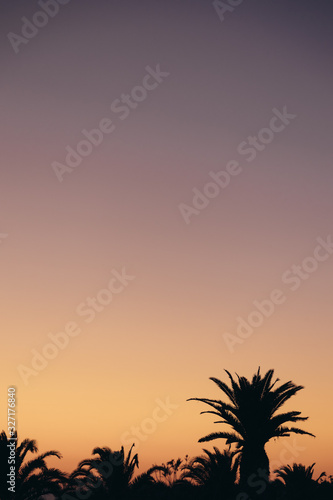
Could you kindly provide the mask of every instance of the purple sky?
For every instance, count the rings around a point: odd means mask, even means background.
[[[236,317],[249,314],[254,300],[262,299],[281,284],[281,275],[293,265],[312,255],[317,239],[332,234],[332,5],[330,1],[245,0],[221,21],[212,2],[194,0],[134,1],[71,0],[31,39],[14,49],[7,33],[21,34],[24,16],[30,21],[41,8],[36,1],[12,1],[0,6],[1,44],[1,205],[0,244],[2,322],[4,362],[2,394],[10,383],[16,383],[21,399],[21,433],[37,439],[43,447],[63,449],[67,468],[71,468],[96,445],[120,446],[123,427],[148,415],[156,397],[174,396],[181,406],[170,427],[153,434],[141,450],[144,465],[179,454],[198,453],[197,439],[211,423],[197,418],[198,410],[184,403],[186,398],[206,389],[208,376],[221,376],[224,368],[252,375],[260,362],[264,368],[275,367],[278,375],[309,387],[307,397],[299,398],[301,409],[314,416],[314,433],[320,434],[320,425],[329,432],[332,415],[324,398],[317,402],[319,382],[330,391],[333,370],[327,358],[332,346],[332,261],[326,261],[270,320],[234,354],[229,353],[221,334],[236,328]],[[107,285],[112,270],[125,268],[136,277],[127,291],[86,330],[91,333],[72,344],[44,371],[24,385],[16,366],[29,365],[32,349],[42,349],[49,331],[59,330],[74,317],[77,304]],[[74,453],[65,436],[65,420],[54,423],[59,440],[52,443],[46,431],[55,411],[54,395],[62,394],[74,420],[80,413],[80,399],[70,398],[78,389],[78,379],[86,381],[85,401],[94,400],[94,382],[98,383],[106,404],[100,432]],[[103,136],[103,142],[59,181],[51,164],[65,163],[66,147],[75,148],[85,138],[81,131],[95,129],[105,117],[113,121],[114,131]],[[229,161],[236,160],[241,171],[202,211],[195,208],[187,225],[178,206],[193,206],[193,188],[202,192],[213,172],[225,171]],[[294,117],[262,147],[252,162],[238,148],[269,126],[274,115],[284,109]],[[126,119],[109,106],[131,94],[157,66],[168,75],[128,112]],[[314,460],[324,469],[328,464],[326,443],[333,443],[332,430],[307,448],[304,461]],[[37,426],[35,410],[40,389],[45,395],[43,427]],[[87,416],[73,441],[80,442],[93,428]],[[186,417],[195,422],[184,432]],[[112,412],[114,432],[108,428]],[[172,432],[176,441],[166,438]]]

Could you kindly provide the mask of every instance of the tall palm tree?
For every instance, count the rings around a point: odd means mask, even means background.
[[[38,500],[40,496],[48,493],[58,495],[62,492],[63,487],[67,480],[67,476],[58,469],[54,468],[49,468],[46,463],[45,458],[54,456],[60,459],[61,455],[56,451],[49,451],[39,455],[31,460],[26,461],[27,453],[38,454],[38,448],[35,440],[25,439],[18,445],[17,437],[16,433],[8,439],[6,434],[3,430],[0,435],[0,500],[12,499],[19,500]],[[15,468],[15,494],[8,490],[7,478],[8,470],[8,455],[9,445],[14,442]],[[14,437],[15,441],[9,441]]]
[[[100,498],[123,498],[126,496],[135,468],[139,466],[138,461],[138,455],[131,456],[134,445],[133,443],[125,459],[124,448],[123,446],[120,451],[114,452],[108,447],[96,447],[92,453],[98,456],[80,462],[76,470],[71,474],[70,479],[71,485],[67,492],[75,493],[80,492],[81,496],[92,492]]]
[[[210,378],[222,391],[228,397],[229,402],[205,398],[189,398],[207,404],[211,409],[200,413],[211,413],[221,418],[216,423],[223,423],[229,425],[233,431],[214,432],[200,439],[199,442],[206,442],[221,438],[226,439],[226,444],[235,444],[237,450],[240,454],[240,464],[239,471],[241,484],[247,484],[249,477],[253,474],[257,475],[260,469],[269,477],[269,461],[265,449],[265,444],[274,437],[290,436],[291,433],[314,435],[310,433],[295,427],[291,427],[284,425],[287,423],[307,420],[308,417],[301,417],[299,411],[291,411],[280,414],[275,414],[283,404],[303,388],[290,381],[276,387],[279,378],[272,382],[274,370],[269,370],[262,378],[259,367],[258,371],[253,377],[251,381],[243,376],[238,376],[236,381],[229,372],[225,370],[231,382],[231,387],[222,381],[214,377]]]

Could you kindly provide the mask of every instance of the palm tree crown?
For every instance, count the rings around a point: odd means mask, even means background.
[[[195,457],[182,467],[182,479],[191,481],[200,486],[220,493],[223,490],[230,493],[233,489],[237,478],[237,473],[238,461],[234,459],[234,453],[226,450],[222,453],[220,451],[217,447],[214,447],[214,452],[204,449],[205,455]]]
[[[0,435],[0,496],[1,500],[5,500],[13,498],[16,500],[37,500],[44,494],[51,493],[56,495],[60,494],[67,480],[67,476],[58,469],[48,467],[45,459],[48,457],[54,457],[61,458],[61,454],[56,451],[48,451],[29,460],[26,459],[28,453],[34,454],[38,452],[37,444],[35,440],[25,439],[18,445],[16,432],[10,439],[15,438],[15,470],[16,474],[15,494],[11,494],[7,488],[8,454],[9,438],[3,430]]]
[[[193,398],[189,399],[203,402],[213,409],[201,412],[213,414],[220,418],[216,423],[223,423],[229,425],[233,431],[214,432],[200,439],[199,442],[205,442],[220,438],[226,439],[226,444],[235,444],[241,455],[240,471],[242,476],[242,471],[247,474],[261,466],[269,473],[268,459],[264,449],[265,444],[274,437],[290,436],[291,433],[314,435],[299,428],[285,425],[287,423],[307,420],[308,417],[302,417],[300,411],[290,411],[286,413],[275,414],[283,404],[303,388],[289,381],[277,387],[278,378],[272,383],[274,370],[269,370],[262,378],[259,368],[251,381],[244,377],[237,375],[236,381],[229,372],[225,370],[231,382],[231,387],[222,381],[214,377],[210,378],[222,391],[229,399],[228,403],[222,401],[205,398]]]
[[[124,447],[122,446],[120,451],[113,452],[109,447],[95,447],[92,453],[97,456],[91,459],[82,460],[75,471],[71,474],[70,479],[71,484],[69,490],[82,494],[83,496],[97,490],[101,494],[122,498],[127,490],[135,471],[135,467],[139,467],[138,455],[131,456],[134,443],[125,458]]]

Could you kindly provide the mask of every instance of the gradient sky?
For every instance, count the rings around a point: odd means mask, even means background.
[[[11,383],[17,387],[17,419],[19,436],[37,439],[41,451],[58,448],[64,456],[60,467],[70,471],[98,445],[119,449],[125,432],[151,418],[159,400],[169,399],[177,408],[137,445],[141,472],[151,464],[201,452],[197,439],[217,429],[209,415],[199,415],[203,405],[185,400],[195,396],[220,397],[209,377],[225,378],[224,369],[251,377],[260,364],[263,371],[273,367],[281,381],[291,380],[306,387],[286,408],[299,409],[311,419],[302,426],[318,437],[296,437],[296,446],[303,448],[295,458],[282,452],[292,437],[268,445],[270,460],[317,464],[315,471],[333,473],[330,454],[333,445],[332,360],[332,311],[333,255],[294,291],[281,278],[292,266],[313,255],[317,238],[333,235],[332,110],[332,5],[330,1],[245,0],[221,21],[211,1],[185,0],[117,0],[71,1],[15,54],[6,33],[21,33],[24,15],[30,20],[40,8],[35,1],[16,0],[1,5],[1,189],[0,239],[2,360],[1,365],[1,428],[6,429],[6,390]],[[60,183],[52,167],[53,161],[64,163],[68,145],[74,148],[83,139],[82,130],[96,128],[103,117],[112,119],[116,129]],[[194,188],[201,190],[210,179],[209,172],[224,170],[229,161],[237,160],[243,171],[186,225],[178,205],[191,205]],[[222,335],[236,333],[237,317],[247,318],[254,309],[253,301],[261,301],[280,288],[287,300],[231,353]],[[49,341],[48,334],[60,332],[69,321],[76,321],[82,331],[36,376],[31,376],[25,385],[18,371],[18,365],[31,366],[33,348],[40,352]],[[124,269],[135,278],[89,324],[76,313],[77,306],[107,286],[113,271]],[[250,163],[238,150],[238,146],[270,123],[274,110],[285,107],[296,116]],[[109,106],[142,82],[148,67],[170,73],[124,121]]]

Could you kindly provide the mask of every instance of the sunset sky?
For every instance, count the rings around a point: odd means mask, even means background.
[[[7,387],[17,386],[17,425],[19,438],[36,438],[41,452],[55,448],[64,455],[58,466],[69,472],[98,445],[127,450],[135,439],[141,473],[152,464],[202,452],[197,439],[219,428],[211,415],[200,415],[203,405],[185,400],[193,396],[219,398],[222,394],[208,377],[227,379],[224,369],[250,378],[260,365],[263,373],[272,367],[282,383],[289,380],[306,387],[285,408],[300,410],[309,420],[299,426],[318,437],[282,438],[266,447],[272,463],[316,463],[315,478],[322,471],[333,474],[331,455],[333,444],[332,353],[333,229],[332,112],[332,3],[328,0],[248,0],[224,14],[209,0],[70,0],[48,16],[36,1],[17,0],[1,4],[1,176],[0,180],[1,352],[1,428],[7,429]],[[53,337],[67,344],[63,349],[45,347]],[[261,320],[257,305],[266,300],[267,317]],[[243,339],[236,331],[248,319],[261,325],[243,327]],[[34,19],[43,26],[33,30],[28,22]],[[223,450],[224,440],[206,445],[210,449],[215,443]],[[54,359],[41,360],[43,350]],[[90,132],[101,126],[106,132]],[[71,335],[59,335],[66,327]],[[281,302],[272,305],[272,295]]]

